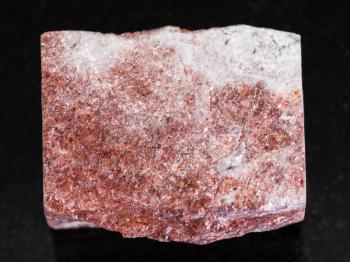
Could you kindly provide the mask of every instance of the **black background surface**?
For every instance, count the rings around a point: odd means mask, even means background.
[[[0,136],[0,261],[153,261],[188,261],[350,261],[350,213],[349,209],[350,195],[350,79],[349,4],[345,1],[281,1],[274,3],[270,1],[188,1],[181,3],[177,1],[84,1],[22,1],[13,0],[0,2],[1,55],[0,60],[0,103],[1,107]],[[46,31],[69,29],[119,33],[154,28],[166,25],[175,25],[190,29],[197,29],[236,24],[240,23],[294,32],[302,35],[303,80],[306,128],[307,180],[308,201],[305,222],[275,231],[249,234],[240,238],[221,241],[205,246],[199,246],[180,243],[161,243],[146,239],[123,239],[119,234],[101,230],[51,231],[47,226],[43,215],[42,196],[41,127],[40,86],[40,34]]]

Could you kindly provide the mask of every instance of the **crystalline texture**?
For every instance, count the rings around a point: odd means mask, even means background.
[[[240,236],[249,232],[270,230],[303,220],[305,207],[305,172],[300,37],[296,34],[246,26],[233,26],[192,32],[173,27],[119,35],[74,31],[48,32],[41,36],[43,130],[44,192],[45,213],[50,226],[54,228],[67,228],[85,226],[99,227],[119,232],[126,237],[147,237],[164,241],[180,241],[203,244],[226,238]]]

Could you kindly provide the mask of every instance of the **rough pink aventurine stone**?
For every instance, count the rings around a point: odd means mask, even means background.
[[[192,32],[173,27],[119,35],[74,31],[48,32],[41,36],[43,127],[44,193],[45,212],[49,225],[54,228],[67,228],[85,226],[99,227],[120,232],[125,237],[146,237],[164,241],[180,241],[204,244],[218,240],[242,235],[248,232],[270,230],[303,220],[305,207],[305,175],[300,43],[300,37],[296,34],[246,26],[232,26]]]

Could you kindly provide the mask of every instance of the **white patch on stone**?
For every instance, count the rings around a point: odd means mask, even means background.
[[[89,73],[95,73],[97,74],[107,70],[118,62],[119,54],[126,50],[130,50],[133,46],[133,41],[111,34],[104,34],[81,31],[64,31],[64,35],[61,39],[64,47],[63,59],[64,63],[74,68],[83,75]]]
[[[230,204],[234,203],[236,194],[237,194],[236,190],[231,190],[229,191],[224,195],[222,199],[223,199],[225,204]]]
[[[206,30],[200,30],[188,33],[182,31],[176,27],[169,26],[148,32],[147,36],[142,35],[136,40],[122,36],[81,31],[65,31],[62,40],[65,50],[63,54],[64,64],[72,66],[82,75],[90,73],[103,73],[119,62],[120,55],[126,51],[132,51],[136,43],[149,47],[156,46],[173,48],[182,65],[176,65],[168,75],[173,78],[175,87],[177,84],[175,80],[184,78],[182,70],[185,66],[204,77],[208,85],[208,89],[212,89],[218,86],[231,85],[239,82],[243,79],[248,84],[254,84],[258,81],[264,80],[267,88],[283,96],[296,89],[301,91],[301,58],[300,35],[271,29],[260,28],[244,25],[237,25],[221,28],[214,28]]]
[[[220,158],[217,163],[216,168],[218,171],[220,175],[235,178],[239,178],[240,175],[242,171],[242,167],[243,169],[245,165],[244,159],[245,161],[245,145],[240,143],[234,151],[227,156]],[[235,133],[240,129],[234,128],[232,132]]]
[[[281,95],[285,95],[296,88],[301,90],[301,59],[300,36],[296,34],[269,29],[252,27],[245,25],[239,25],[222,28],[214,28],[206,30],[201,30],[188,34],[181,32],[177,27],[165,27],[159,30],[155,31],[151,39],[152,43],[175,48],[176,54],[180,57],[183,64],[202,74],[208,82],[210,86],[222,86],[226,84],[232,84],[235,80],[239,81],[243,78],[246,81],[251,81],[247,84],[254,84],[258,81],[265,80],[267,88]]]
[[[237,152],[235,152],[233,153],[227,157],[220,160],[217,166],[217,168],[221,175],[226,176],[232,177],[236,177],[237,178],[240,174],[240,172],[238,170],[239,168],[240,170],[244,160],[244,155],[242,154],[237,154]]]
[[[95,227],[95,225],[91,223],[80,221],[70,221],[68,222],[63,222],[55,226],[56,228],[63,229],[77,228],[84,227]]]

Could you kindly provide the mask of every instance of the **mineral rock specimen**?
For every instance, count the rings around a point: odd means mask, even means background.
[[[163,241],[179,241],[203,244],[252,232],[270,230],[303,220],[305,207],[305,171],[300,36],[290,33],[241,25],[192,32],[173,27],[119,35],[74,31],[48,32],[41,36],[43,127],[44,194],[45,212],[49,225],[54,228],[92,226],[120,232],[124,237],[146,237]]]

